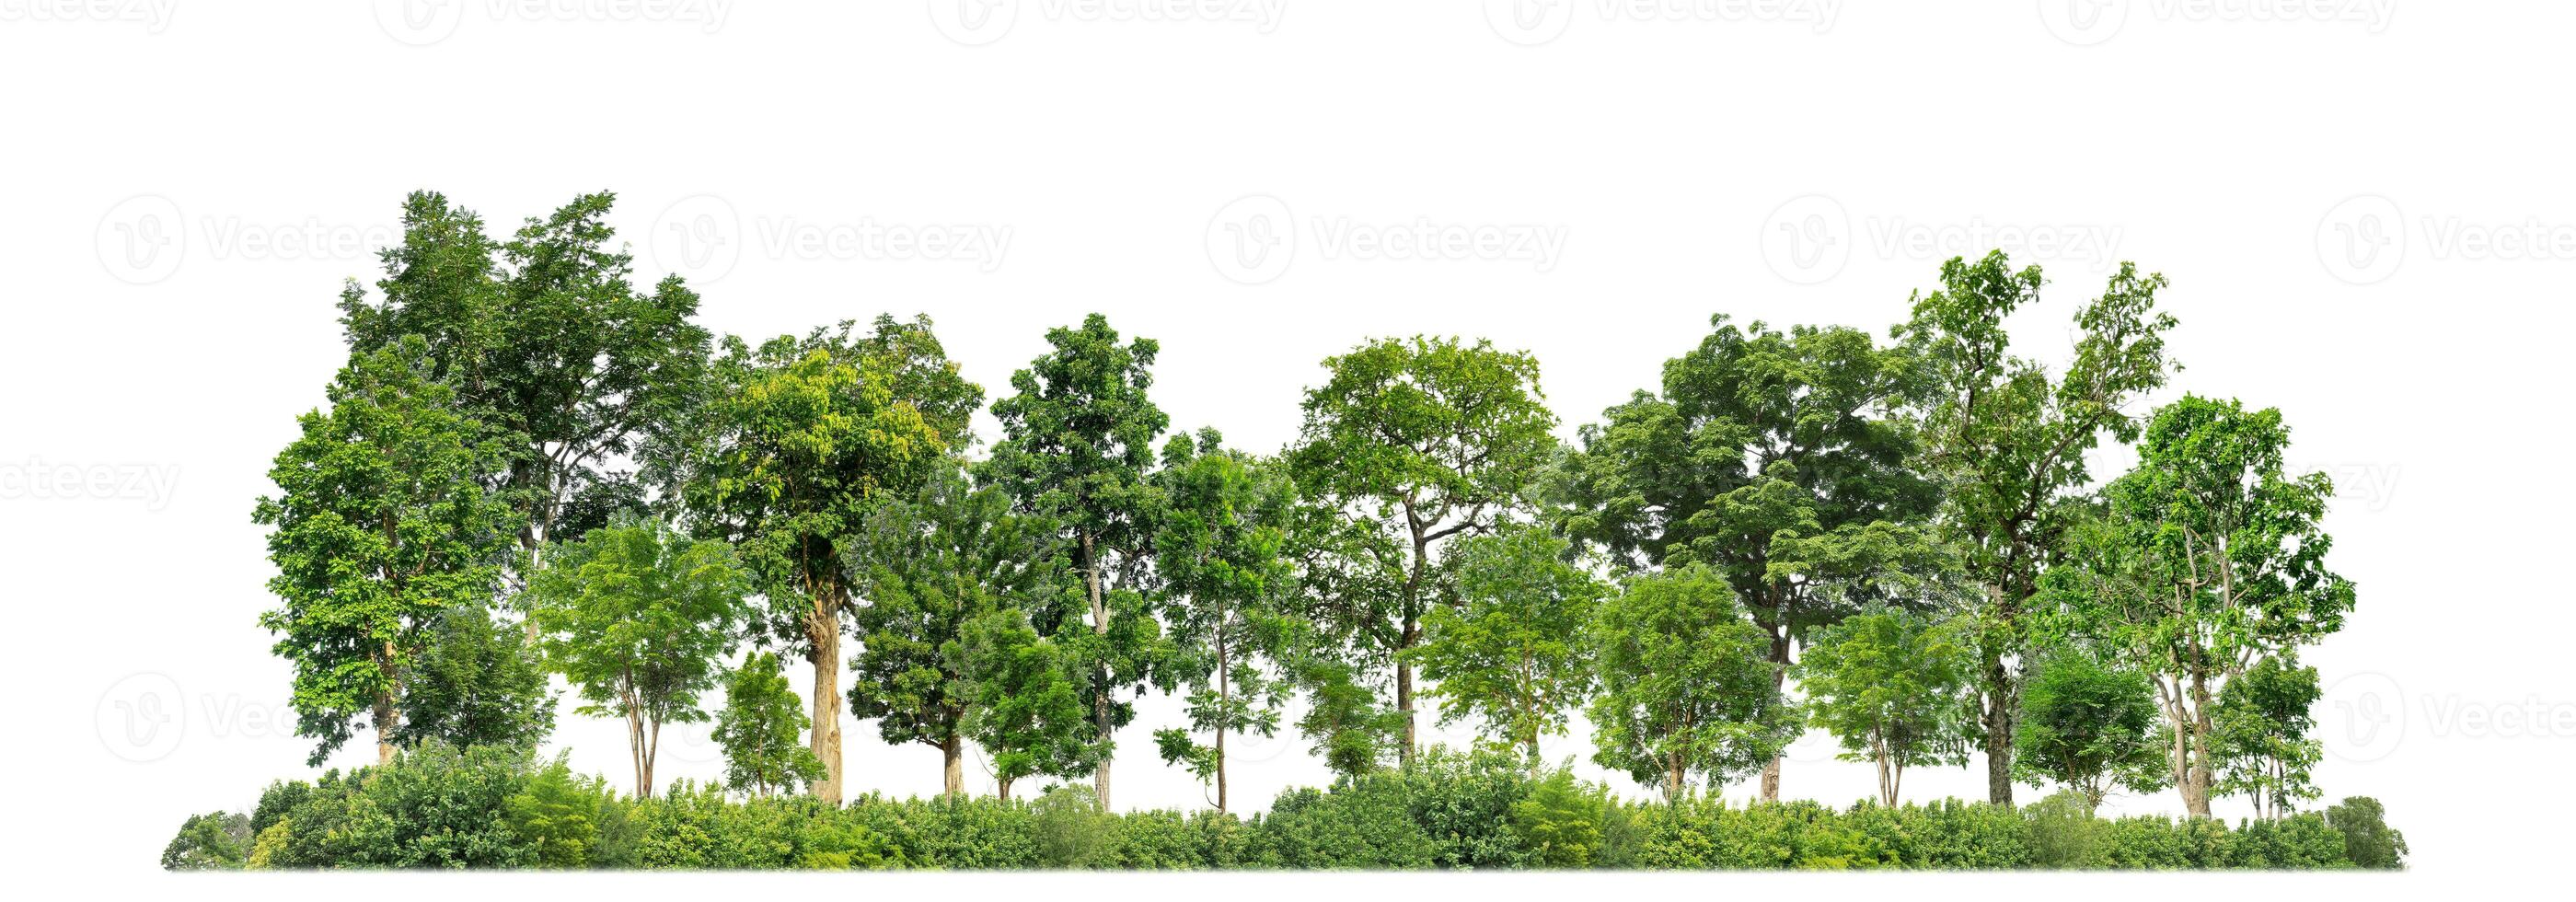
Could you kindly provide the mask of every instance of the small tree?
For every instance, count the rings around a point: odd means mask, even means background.
[[[1964,764],[1973,732],[1967,695],[1973,656],[1954,625],[1935,622],[1924,615],[1883,607],[1857,614],[1818,632],[1795,669],[1813,725],[1831,731],[1843,745],[1842,759],[1875,762],[1882,804],[1893,807],[1898,802],[1904,770],[1910,766],[1952,766]]]
[[[1426,638],[1412,653],[1439,702],[1443,725],[1469,718],[1479,721],[1485,738],[1497,745],[1519,748],[1534,774],[1540,766],[1539,738],[1564,733],[1569,712],[1589,697],[1596,677],[1582,637],[1608,587],[1575,561],[1568,543],[1535,526],[1514,526],[1497,535],[1472,538],[1459,544],[1459,585],[1465,606],[1436,608],[1425,617]]]
[[[2358,867],[2368,869],[2403,869],[2403,856],[2409,851],[2401,832],[2389,828],[2385,822],[2384,809],[2380,802],[2370,797],[2347,797],[2341,804],[2330,806],[2324,814],[2328,825],[2343,834],[2347,857]]]
[[[1773,678],[1768,635],[1734,604],[1731,587],[1715,571],[1698,565],[1631,579],[1623,591],[1602,603],[1589,631],[1603,692],[1589,706],[1597,750],[1593,760],[1605,767],[1629,773],[1643,785],[1661,785],[1669,799],[1679,801],[1695,777],[1713,788],[1762,767],[1798,736],[1799,712],[1781,695]]]
[[[520,629],[498,623],[486,608],[458,605],[441,614],[425,636],[423,646],[407,678],[401,707],[403,720],[396,732],[397,742],[410,748],[432,739],[461,747],[496,745],[533,749],[550,734],[555,724],[557,698],[537,650],[529,647]]]
[[[1220,433],[1204,428],[1196,436],[1176,435],[1168,442],[1155,481],[1166,498],[1154,542],[1175,659],[1170,669],[1190,690],[1185,703],[1190,727],[1158,730],[1155,735],[1164,762],[1183,764],[1214,788],[1217,811],[1228,810],[1225,743],[1231,733],[1275,734],[1287,687],[1267,666],[1290,641],[1291,623],[1281,610],[1293,573],[1283,553],[1294,504],[1294,490],[1281,467],[1223,448]],[[1196,744],[1193,732],[1213,733],[1211,745]]]
[[[2026,779],[2054,781],[2081,795],[2089,812],[2097,809],[2115,783],[2139,791],[2150,791],[2161,783],[2155,726],[2157,714],[2145,676],[2104,665],[2090,655],[2076,651],[2060,651],[2033,667],[2023,690],[2015,743],[2017,773]]]
[[[2322,695],[2317,669],[2300,665],[2293,653],[2264,658],[2222,687],[2216,706],[2212,744],[2217,769],[2215,789],[2222,793],[2246,795],[2253,801],[2257,817],[2279,818],[2301,802],[2320,797],[2309,772],[2322,758],[2322,744],[2307,735],[2315,727],[2311,708]]]
[[[750,592],[749,578],[724,542],[688,539],[658,521],[625,520],[556,547],[553,566],[532,576],[528,606],[539,627],[547,661],[566,676],[587,703],[581,713],[626,720],[637,797],[652,796],[660,728],[666,723],[704,721],[698,695],[714,686]]]
[[[1401,740],[1405,720],[1403,712],[1381,706],[1378,693],[1360,682],[1360,672],[1343,662],[1326,659],[1307,659],[1296,668],[1297,682],[1305,688],[1309,697],[1308,712],[1296,723],[1301,733],[1313,742],[1311,749],[1333,773],[1346,778],[1359,776],[1382,768]]]
[[[1074,778],[1091,774],[1106,758],[1108,746],[1098,740],[1092,706],[1086,702],[1084,661],[1030,627],[1026,614],[1013,608],[991,612],[968,624],[963,640],[973,693],[963,729],[987,751],[997,784],[997,795],[1006,801],[1017,780],[1040,775]]]
[[[718,715],[713,737],[722,748],[727,762],[727,786],[764,797],[776,792],[793,792],[797,786],[821,779],[825,772],[821,761],[797,740],[809,724],[800,699],[791,691],[775,653],[761,652],[750,655],[727,679],[727,705]]]

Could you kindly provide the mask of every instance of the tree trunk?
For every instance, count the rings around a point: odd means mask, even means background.
[[[544,522],[531,524],[528,534],[528,573],[521,576],[520,583],[524,587],[534,574],[542,569],[542,552],[546,537],[546,526]],[[526,640],[532,644],[539,638],[539,628],[532,611],[522,610],[522,614]],[[545,519],[551,521],[551,514]]]
[[[1668,769],[1665,788],[1668,803],[1677,804],[1684,794],[1686,771],[1681,757],[1678,753],[1668,755]]]
[[[997,799],[1004,802],[1009,802],[1011,789],[1014,779],[1009,777],[997,777]]]
[[[1215,734],[1214,744],[1216,803],[1217,810],[1221,815],[1227,811],[1226,737],[1229,731],[1227,723],[1220,722]],[[1220,709],[1230,712],[1230,679],[1227,643],[1220,632],[1216,642],[1217,659],[1216,664],[1218,681]]]
[[[1989,654],[1984,665],[1987,686],[1985,710],[1982,719],[1986,734],[1986,755],[1990,804],[2007,807],[2013,806],[2013,782],[2011,767],[2016,714],[2010,675],[1999,654]]]
[[[1787,670],[1791,662],[1791,641],[1788,631],[1790,613],[1788,596],[1775,596],[1774,608],[1777,624],[1770,628],[1771,638],[1769,661],[1773,664],[1772,683],[1775,695],[1784,691]],[[1765,764],[1760,777],[1760,798],[1766,802],[1777,802],[1779,798],[1780,779],[1785,757],[1785,750]]]
[[[1414,759],[1417,736],[1414,703],[1413,672],[1410,663],[1399,658],[1396,664],[1396,681],[1397,703],[1403,719],[1403,735],[1399,750],[1399,765],[1409,766]],[[1403,630],[1408,639],[1399,651],[1411,648],[1409,638],[1416,628],[1409,621]]]
[[[1094,776],[1097,799],[1102,811],[1111,811],[1111,766],[1114,755],[1114,725],[1111,707],[1111,673],[1104,661],[1097,670],[1093,705],[1098,741],[1103,747],[1102,757]],[[1084,563],[1086,588],[1095,636],[1105,636],[1109,633],[1108,615],[1103,594],[1095,538],[1087,531],[1080,536],[1080,548]]]
[[[640,779],[641,786],[638,794],[640,798],[651,798],[655,784],[654,772],[658,754],[658,734],[660,723],[657,719],[650,723],[643,751]]]
[[[943,783],[944,795],[951,799],[962,798],[964,790],[964,774],[962,766],[962,744],[958,736],[952,732],[940,745],[943,756]]]
[[[843,769],[840,723],[842,699],[838,684],[840,664],[837,598],[829,595],[818,595],[814,614],[808,625],[810,646],[809,657],[813,670],[812,708],[809,747],[824,766],[824,778],[810,785],[811,795],[838,807],[843,799]]]
[[[2208,749],[2208,737],[2214,728],[2209,715],[2211,701],[2205,676],[2194,674],[2191,688],[2192,712],[2187,728],[2190,740],[2189,756],[2190,764],[2183,794],[2189,816],[2205,819],[2210,817],[2210,799],[2212,779],[2211,755]]]
[[[374,703],[374,724],[377,740],[379,765],[390,765],[394,759],[396,746],[392,736],[398,723],[391,693],[379,692]]]

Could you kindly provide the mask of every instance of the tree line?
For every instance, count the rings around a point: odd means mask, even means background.
[[[2340,628],[2356,591],[2327,566],[2329,479],[2287,467],[2288,429],[2278,411],[2200,394],[2145,408],[2174,375],[2162,278],[2125,264],[2072,313],[2071,347],[2054,364],[2011,345],[2005,319],[2039,301],[2042,273],[1998,254],[1949,260],[1883,338],[1854,327],[1739,323],[1722,313],[1649,384],[1560,442],[1535,357],[1478,339],[1373,337],[1323,361],[1290,446],[1265,454],[1174,423],[1153,400],[1159,345],[1093,316],[1046,332],[1047,349],[993,394],[964,378],[926,317],[881,316],[753,342],[698,325],[699,296],[676,276],[641,287],[606,221],[614,197],[588,194],[496,241],[478,215],[424,191],[411,195],[373,291],[352,280],[338,304],[350,357],[271,469],[277,492],[260,500],[279,604],[260,618],[294,668],[292,703],[318,762],[364,731],[385,761],[420,743],[532,746],[552,729],[558,675],[592,715],[626,721],[637,797],[650,797],[661,726],[713,719],[732,790],[844,800],[842,717],[875,720],[881,741],[938,749],[947,796],[966,795],[965,748],[982,748],[1003,799],[1024,779],[1086,780],[1106,807],[1121,729],[1149,691],[1180,696],[1187,725],[1154,732],[1155,757],[1196,774],[1225,811],[1229,739],[1295,731],[1335,773],[1356,776],[1414,761],[1423,709],[1540,770],[1540,743],[1581,711],[1594,729],[1593,761],[1674,797],[1757,775],[1762,799],[1778,799],[1784,747],[1814,727],[1878,770],[1881,801],[1896,805],[1907,769],[1986,762],[1990,802],[2010,806],[2017,781],[2064,785],[2095,806],[2112,790],[2179,791],[2191,816],[2208,817],[2212,795],[2245,795],[2269,818],[2314,798],[2316,672],[2297,653]],[[2108,442],[2132,446],[2136,466],[2098,480],[2085,459]],[[781,669],[798,656],[812,669],[812,699],[796,699]],[[988,446],[971,425],[980,410],[1001,424]]]

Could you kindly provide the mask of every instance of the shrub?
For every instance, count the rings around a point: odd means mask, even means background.
[[[2329,806],[2323,820],[2343,837],[2345,857],[2353,866],[2366,869],[2402,869],[2404,856],[2408,850],[2402,833],[2386,826],[2383,805],[2371,797],[2348,797],[2340,804]]]
[[[1606,789],[1584,785],[1575,779],[1570,769],[1558,769],[1531,786],[1529,794],[1512,806],[1510,822],[1513,835],[1535,865],[1551,868],[1587,868],[1593,863],[1594,851],[1602,842],[1604,813],[1608,807]]]
[[[2049,796],[2026,807],[2024,812],[2029,824],[2028,842],[2033,866],[2049,869],[2078,869],[2101,867],[2104,862],[2104,840],[2100,822],[2090,814],[2091,800],[2080,790],[2066,790]]]
[[[1117,851],[1119,818],[1102,810],[1091,790],[1084,787],[1066,785],[1050,789],[1032,804],[1032,821],[1037,850],[1037,862],[1040,867],[1087,868],[1107,864]]]
[[[1346,779],[1330,793],[1313,789],[1290,790],[1275,800],[1269,813],[1254,820],[1246,861],[1256,867],[1310,869],[1418,869],[1432,867],[1443,848],[1411,818],[1398,776],[1383,774]]]
[[[244,866],[253,837],[248,816],[217,811],[207,814],[190,816],[183,824],[179,832],[165,848],[160,865],[167,870],[201,870],[238,869]]]

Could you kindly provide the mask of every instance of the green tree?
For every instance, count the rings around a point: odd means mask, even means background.
[[[1877,347],[1866,332],[1846,327],[1794,326],[1785,334],[1757,322],[1741,330],[1720,313],[1697,347],[1664,363],[1659,392],[1640,392],[1580,431],[1581,450],[1566,456],[1551,485],[1555,511],[1572,534],[1609,550],[1613,560],[1633,569],[1703,562],[1727,577],[1737,599],[1771,637],[1770,657],[1782,674],[1809,630],[1834,623],[1863,604],[1889,596],[1879,586],[1935,570],[1938,554],[1922,528],[1938,499],[1933,484],[1907,465],[1917,443],[1901,408],[1919,391],[1920,371],[1900,349]],[[1777,800],[1781,762],[1775,759],[1762,772],[1762,799]]]
[[[2167,281],[2124,262],[2101,295],[2077,311],[2074,359],[2062,376],[2053,379],[2042,364],[2013,354],[2004,322],[2016,310],[2037,300],[2043,274],[2036,266],[2014,270],[1999,250],[1973,262],[1957,257],[1942,264],[1940,289],[1913,295],[1911,318],[1893,332],[1922,379],[1919,466],[1946,488],[1936,519],[1941,541],[1958,551],[1963,572],[1981,591],[1971,609],[1979,658],[1978,679],[1990,802],[2012,803],[2012,755],[2022,680],[2021,661],[2034,646],[2030,621],[2041,573],[2057,546],[2061,502],[2090,482],[2084,459],[2106,433],[2122,442],[2134,440],[2140,425],[2125,409],[2143,394],[2164,386],[2171,372],[2164,337],[2176,320],[2154,309],[2155,295]]]
[[[2046,656],[2031,670],[2022,692],[2015,743],[2016,773],[2025,779],[2054,781],[2079,794],[2088,813],[2097,809],[2114,784],[2149,792],[2156,786],[2159,757],[2154,731],[2157,714],[2147,679],[2135,671],[2106,666],[2084,651],[2063,650]]]
[[[1082,688],[1089,682],[1088,661],[1032,628],[1024,611],[999,608],[967,624],[964,640],[973,693],[963,725],[967,734],[986,750],[997,782],[997,796],[1006,801],[1016,780],[1046,774],[1069,779],[1089,774],[1106,759],[1108,748],[1097,737],[1093,711]]]
[[[2246,795],[2253,801],[2257,818],[2278,819],[2300,803],[2320,797],[2310,772],[2322,757],[2322,744],[2308,736],[2315,723],[2311,708],[2322,695],[2317,669],[2300,665],[2292,652],[2263,657],[2240,675],[2227,681],[2219,693],[2213,717],[2212,755],[2216,769],[2216,792]]]
[[[1388,590],[1317,596],[1314,617],[1354,646],[1361,663],[1391,669],[1396,711],[1405,719],[1398,755],[1409,762],[1418,744],[1413,666],[1406,653],[1422,640],[1422,618],[1436,605],[1455,603],[1457,596],[1449,540],[1491,533],[1505,512],[1521,506],[1557,444],[1551,433],[1557,421],[1544,402],[1536,359],[1527,353],[1498,350],[1486,341],[1417,337],[1373,340],[1323,362],[1330,378],[1305,394],[1302,434],[1289,456],[1295,481],[1309,495],[1378,530],[1383,539],[1339,546],[1358,555],[1351,568],[1380,571],[1374,579]]]
[[[1458,583],[1464,606],[1435,608],[1424,617],[1425,638],[1412,654],[1439,705],[1443,725],[1470,718],[1479,721],[1484,738],[1498,746],[1518,748],[1534,774],[1541,765],[1539,739],[1565,733],[1569,710],[1579,707],[1591,694],[1596,677],[1582,637],[1609,588],[1576,561],[1569,543],[1536,526],[1512,525],[1497,534],[1466,539],[1457,545]]]
[[[1154,477],[1166,500],[1154,540],[1158,577],[1174,652],[1170,672],[1190,689],[1185,701],[1189,727],[1156,731],[1157,747],[1166,763],[1186,763],[1195,775],[1214,786],[1217,811],[1229,809],[1225,748],[1230,733],[1250,733],[1266,737],[1276,732],[1287,687],[1268,667],[1291,641],[1292,620],[1282,608],[1294,572],[1283,555],[1295,503],[1294,488],[1281,467],[1223,447],[1220,433],[1204,428],[1196,436],[1174,435],[1164,450],[1161,470]],[[1192,733],[1213,733],[1212,744],[1200,746]]]
[[[476,439],[483,429],[457,412],[452,389],[428,372],[426,343],[416,336],[385,350],[356,356],[327,389],[329,407],[299,417],[299,436],[278,455],[270,476],[280,493],[260,499],[253,521],[272,528],[267,546],[279,574],[267,584],[283,605],[262,615],[260,625],[281,636],[273,650],[293,663],[297,733],[321,740],[310,761],[317,764],[350,737],[363,717],[377,733],[380,763],[393,760],[406,676],[443,611],[489,605],[515,522],[507,508],[477,481],[499,463],[497,451]]]
[[[1588,707],[1597,749],[1594,762],[1632,775],[1641,785],[1660,785],[1669,799],[1680,800],[1695,776],[1712,788],[1760,768],[1798,737],[1799,714],[1777,689],[1767,633],[1737,607],[1725,578],[1701,564],[1631,578],[1621,592],[1603,601],[1589,631],[1602,691]]]
[[[404,202],[404,241],[380,253],[385,272],[373,301],[354,281],[345,286],[339,308],[350,347],[359,354],[390,347],[415,334],[429,341],[435,375],[458,389],[457,403],[505,450],[505,465],[490,483],[519,513],[524,560],[519,577],[542,569],[544,551],[574,499],[622,477],[605,469],[650,435],[672,426],[701,393],[711,336],[693,321],[700,299],[675,275],[644,292],[632,286],[632,256],[611,246],[613,193],[584,194],[544,218],[530,217],[509,241],[497,244],[484,234],[482,219],[435,192],[410,194]]]
[[[657,520],[627,519],[557,545],[553,566],[532,576],[527,606],[540,632],[545,659],[575,687],[584,701],[583,714],[621,718],[626,722],[637,797],[651,797],[662,725],[707,720],[698,696],[715,686],[735,630],[744,618],[752,583],[729,546],[715,540],[691,540]]]
[[[209,814],[188,816],[178,833],[166,847],[161,856],[161,866],[166,870],[234,870],[244,868],[253,837],[248,816],[217,811]]]
[[[803,651],[814,671],[810,745],[826,774],[809,786],[816,797],[836,802],[841,798],[841,638],[855,600],[843,554],[865,529],[866,517],[886,493],[907,494],[970,440],[968,419],[981,398],[981,389],[963,379],[931,333],[926,317],[907,323],[880,316],[871,334],[857,335],[851,322],[798,339],[782,335],[755,350],[730,337],[714,369],[717,389],[663,478],[675,480],[705,535],[733,542],[766,602],[755,637]]]
[[[2222,686],[2264,657],[2285,654],[2339,630],[2355,601],[2354,584],[2325,568],[2332,541],[2320,524],[2334,489],[2325,474],[2289,475],[2282,464],[2290,436],[2277,410],[2248,411],[2239,403],[2189,396],[2157,410],[2139,442],[2137,467],[2105,487],[2102,511],[2075,529],[2068,562],[2049,571],[2049,589],[2077,633],[2150,675],[2173,735],[2167,758],[2190,815],[2208,818],[2217,760],[2213,741]]]
[[[2344,836],[2347,857],[2358,867],[2368,869],[2402,869],[2404,855],[2409,851],[2401,832],[2389,828],[2385,823],[2384,808],[2376,799],[2365,797],[2348,797],[2340,804],[2330,806],[2325,813],[2327,823]]]
[[[533,865],[551,869],[575,869],[589,866],[600,839],[599,816],[609,792],[601,780],[574,775],[564,757],[559,756],[527,777],[522,790],[506,799],[504,809],[510,831],[529,847]]]
[[[1842,743],[1844,760],[1868,760],[1876,765],[1882,805],[1897,806],[1904,772],[1910,766],[1951,766],[1965,764],[1973,730],[1967,696],[1973,658],[1954,625],[1919,614],[1884,607],[1864,610],[1818,632],[1795,669],[1812,725],[1831,731]]]
[[[458,606],[441,613],[424,636],[423,645],[405,679],[396,742],[409,748],[434,739],[460,747],[491,745],[533,749],[551,733],[555,723],[557,699],[537,650],[528,646],[520,629],[504,627],[484,607]]]
[[[986,477],[1009,492],[1021,510],[1055,526],[1070,557],[1072,575],[1080,579],[1080,609],[1051,606],[1034,611],[1037,627],[1061,643],[1064,651],[1087,662],[1088,677],[1082,688],[1104,754],[1094,771],[1096,798],[1111,811],[1111,761],[1116,729],[1134,718],[1133,702],[1118,700],[1118,692],[1149,684],[1161,641],[1155,614],[1141,586],[1159,494],[1148,479],[1157,437],[1168,427],[1168,417],[1147,397],[1159,343],[1140,336],[1123,345],[1105,317],[1094,313],[1078,327],[1052,328],[1045,337],[1051,349],[1011,376],[1014,395],[993,403],[1004,434],[986,465]]]
[[[892,744],[923,743],[941,751],[945,794],[955,797],[964,792],[963,750],[968,738],[965,723],[980,675],[969,666],[964,637],[970,622],[995,610],[1021,609],[1051,585],[1053,561],[1041,523],[1011,514],[1009,498],[997,488],[974,486],[959,462],[944,463],[909,497],[889,500],[868,515],[866,528],[845,552],[845,562],[870,603],[854,612],[861,650],[851,661],[856,676],[850,706],[856,717],[878,719],[881,738]]]
[[[722,747],[727,764],[727,786],[759,796],[794,791],[797,786],[823,779],[826,770],[810,748],[798,745],[798,735],[808,728],[807,716],[780,669],[779,657],[773,652],[754,652],[728,674],[726,707],[717,715],[713,738]]]

